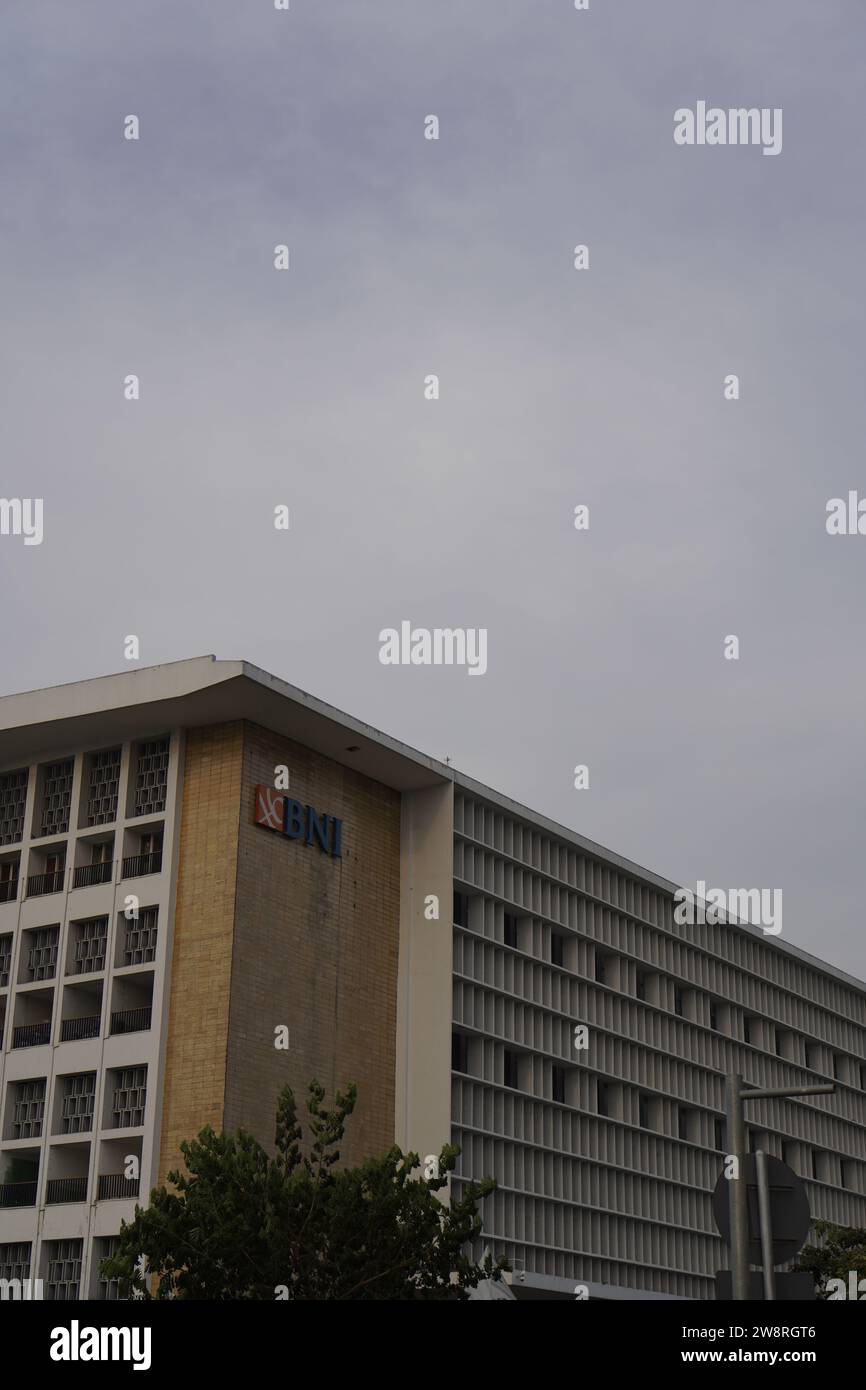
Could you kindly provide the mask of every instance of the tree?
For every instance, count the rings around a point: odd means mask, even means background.
[[[274,1158],[244,1130],[228,1137],[206,1126],[193,1141],[180,1144],[187,1171],[167,1174],[176,1191],[153,1189],[148,1208],[136,1207],[134,1221],[122,1224],[117,1253],[101,1264],[103,1277],[119,1279],[122,1296],[210,1300],[463,1299],[482,1278],[500,1279],[505,1260],[474,1263],[463,1249],[483,1228],[476,1204],[494,1190],[496,1181],[488,1177],[446,1207],[436,1196],[454,1167],[459,1149],[448,1144],[418,1177],[419,1155],[395,1148],[352,1169],[335,1169],[346,1124],[358,1095],[354,1084],[336,1095],[334,1109],[323,1108],[324,1089],[315,1079],[309,1084],[310,1154],[301,1154],[302,1133],[291,1088],[285,1087],[278,1100]]]
[[[855,1282],[866,1278],[866,1229],[842,1227],[828,1221],[818,1220],[813,1224],[820,1243],[816,1246],[806,1245],[801,1252],[794,1270],[812,1273],[815,1280],[817,1295],[819,1299],[836,1299],[850,1296],[849,1274],[853,1271],[856,1277]],[[841,1288],[838,1282],[832,1286],[830,1281],[842,1281]]]

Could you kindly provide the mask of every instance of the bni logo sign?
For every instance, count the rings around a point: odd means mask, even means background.
[[[342,820],[326,814],[317,813],[310,805],[306,805],[270,787],[258,785],[255,794],[255,824],[276,832],[295,840],[303,840],[306,845],[318,844],[321,850],[333,857],[341,858]]]

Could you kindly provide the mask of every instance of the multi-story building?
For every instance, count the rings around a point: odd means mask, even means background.
[[[397,1143],[426,1157],[452,1139],[462,1150],[451,1188],[491,1173],[500,1185],[484,1206],[486,1247],[510,1257],[519,1295],[569,1297],[580,1282],[596,1297],[713,1297],[713,1274],[728,1263],[710,1207],[725,1148],[724,1075],[733,1069],[758,1086],[836,1081],[834,1095],[750,1103],[751,1144],[781,1156],[804,1177],[814,1216],[866,1226],[866,986],[783,941],[744,925],[682,926],[673,919],[674,885],[245,663],[202,658],[0,699],[0,1278],[42,1279],[46,1298],[116,1297],[98,1267],[136,1203],[179,1162],[179,1144],[204,1126],[248,1129],[270,1144],[277,1092],[288,1081],[300,1095],[315,1075],[332,1091],[354,1079],[360,1094],[343,1153],[350,1163]]]

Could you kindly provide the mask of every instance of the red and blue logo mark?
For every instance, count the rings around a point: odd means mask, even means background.
[[[282,834],[291,839],[302,840],[308,845],[317,844],[321,850],[333,857],[341,858],[342,820],[332,816],[317,813],[314,809],[270,787],[258,785],[256,789],[255,802],[255,824]]]

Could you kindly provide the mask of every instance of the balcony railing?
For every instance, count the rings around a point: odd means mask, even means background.
[[[34,1024],[14,1027],[12,1045],[13,1049],[46,1044],[50,1041],[51,1024],[50,1020]]]
[[[122,1011],[112,1012],[111,1019],[111,1035],[147,1030],[151,1027],[152,1006],[145,1006]]]
[[[112,874],[113,865],[110,861],[93,864],[74,868],[72,888],[77,888],[110,882]]]
[[[36,1202],[37,1188],[37,1181],[29,1181],[0,1184],[0,1208],[6,1208],[30,1206],[34,1206]]]
[[[149,874],[160,872],[162,865],[162,849],[151,853],[125,857],[123,861],[122,877],[126,878],[142,876]]]
[[[63,1019],[61,1025],[61,1042],[73,1041],[98,1037],[100,1029],[100,1015]]]
[[[46,1188],[46,1204],[52,1204],[82,1202],[86,1199],[87,1181],[86,1177],[66,1177],[68,1178],[49,1179]]]
[[[62,891],[65,869],[55,871],[29,876],[27,880],[27,893],[29,897],[37,896]]]
[[[0,903],[13,901],[17,898],[18,884],[18,877],[0,882]]]
[[[140,1180],[128,1178],[121,1174],[104,1174],[98,1176],[97,1193],[97,1200],[106,1200],[122,1198],[137,1198],[139,1194]]]

